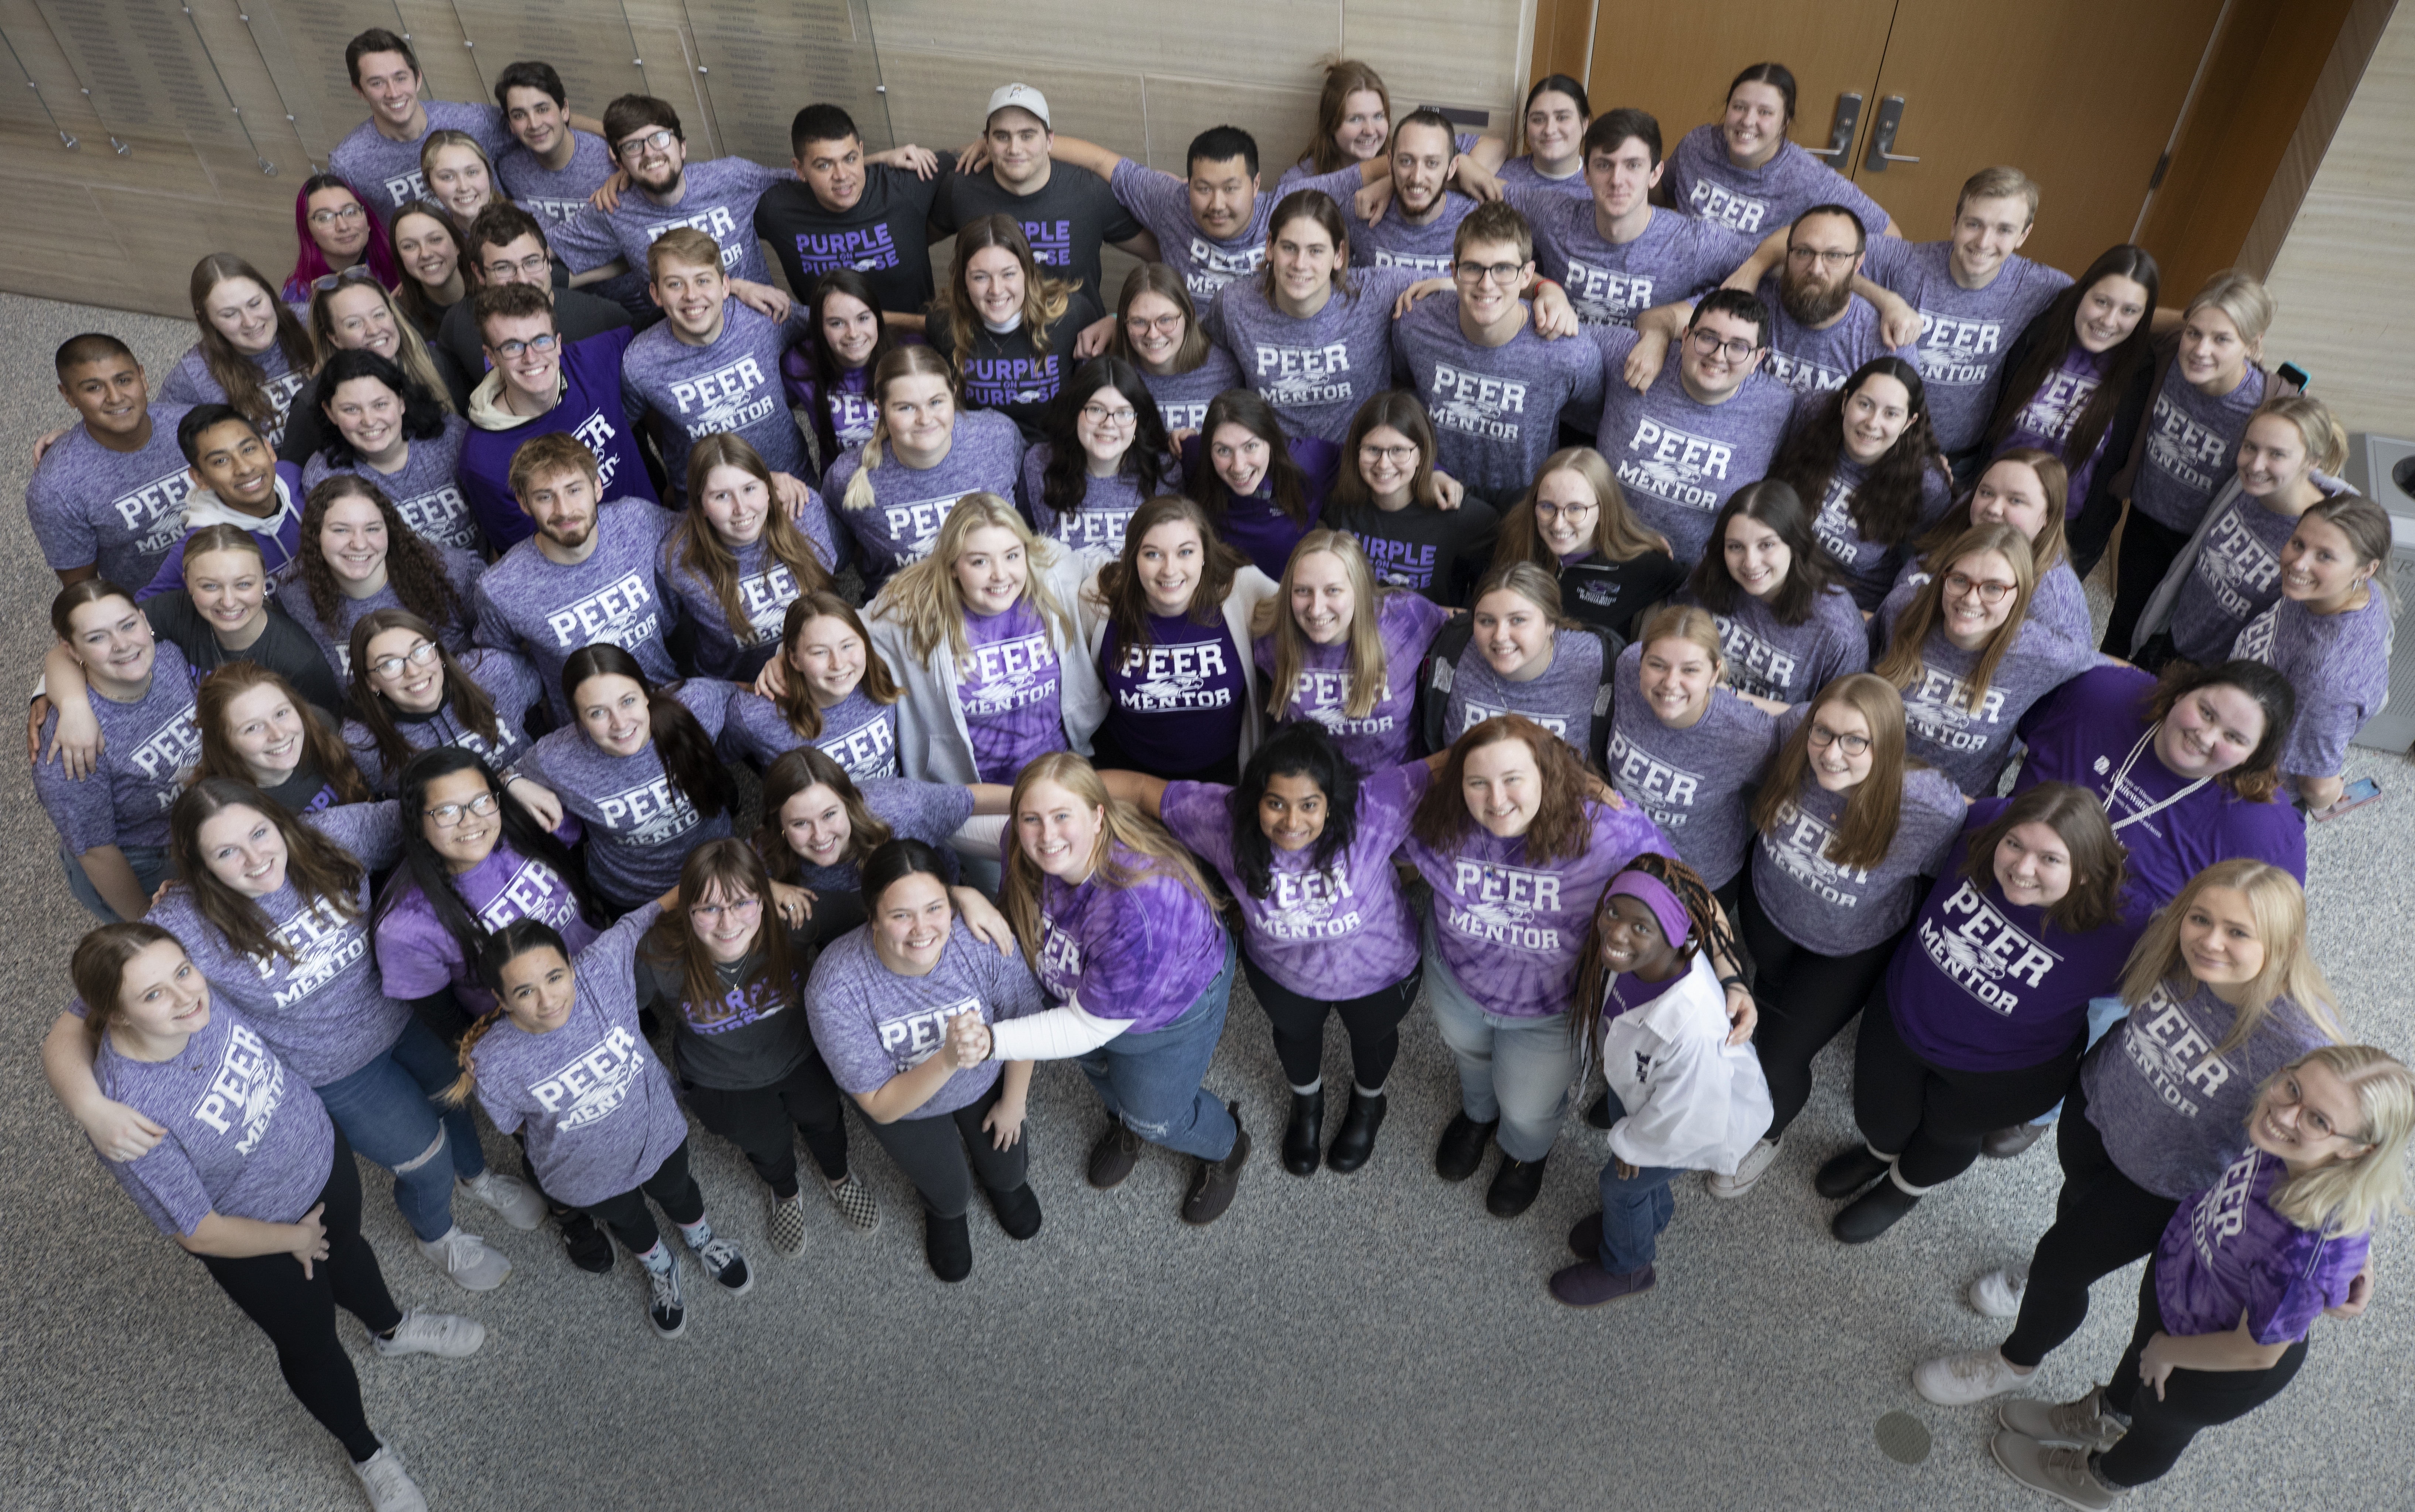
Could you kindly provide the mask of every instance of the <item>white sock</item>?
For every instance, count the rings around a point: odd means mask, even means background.
[[[1378,1100],[1384,1097],[1384,1090],[1381,1086],[1372,1089],[1354,1082],[1354,1090],[1359,1097],[1369,1100]]]
[[[1291,1085],[1291,1091],[1297,1096],[1306,1097],[1313,1095],[1320,1091],[1322,1086],[1321,1076],[1305,1086],[1295,1085]]]
[[[683,1224],[680,1225],[681,1232],[685,1242],[691,1250],[699,1250],[712,1239],[713,1232],[708,1218],[701,1217],[693,1225]]]
[[[649,1272],[655,1274],[668,1273],[673,1268],[673,1258],[659,1237],[648,1250],[636,1257]]]

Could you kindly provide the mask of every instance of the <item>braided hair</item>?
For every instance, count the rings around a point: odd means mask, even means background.
[[[1676,897],[1691,923],[1688,941],[1678,942],[1680,965],[1688,965],[1706,944],[1731,960],[1741,959],[1733,936],[1722,920],[1720,908],[1704,880],[1683,861],[1655,853],[1640,854],[1618,870],[1638,872],[1660,882]],[[1601,960],[1603,923],[1608,895],[1606,883],[1602,903],[1597,906],[1581,952],[1574,1007],[1569,1021],[1575,1045],[1588,1045],[1599,1021],[1612,975]]]

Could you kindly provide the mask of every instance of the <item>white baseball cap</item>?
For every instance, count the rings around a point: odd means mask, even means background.
[[[1043,126],[1053,128],[1046,99],[1039,91],[1027,84],[1016,82],[1001,86],[990,97],[985,121],[1003,109],[1011,107],[1024,110],[1037,118]]]

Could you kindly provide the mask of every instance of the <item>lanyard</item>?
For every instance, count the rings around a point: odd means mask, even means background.
[[[2161,727],[2160,721],[2149,726],[2135,744],[2119,770],[2115,772],[2105,795],[2109,816],[2110,804],[2133,768]],[[2126,817],[2112,822],[2111,828],[2117,834],[2129,825],[2142,821],[2164,809],[2183,801],[2207,784],[2209,778],[2198,778],[2167,798]]]

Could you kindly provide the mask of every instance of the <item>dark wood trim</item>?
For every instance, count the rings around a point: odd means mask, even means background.
[[[2302,112],[2242,247],[2238,262],[2261,277],[2268,276],[2293,224],[2329,145],[2345,116],[2393,11],[2395,0],[2353,0],[2334,44]]]

